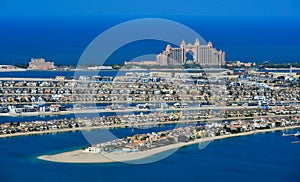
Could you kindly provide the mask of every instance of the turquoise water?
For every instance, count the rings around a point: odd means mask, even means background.
[[[273,181],[300,181],[300,175],[299,170],[300,158],[299,154],[300,148],[300,144],[293,144],[289,143],[298,139],[293,137],[281,137],[282,131],[265,133],[219,140],[211,142],[205,149],[199,150],[198,145],[193,145],[182,148],[172,155],[160,161],[153,163],[141,165],[132,165],[123,163],[103,164],[71,164],[55,163],[38,160],[36,157],[40,155],[49,154],[80,148],[89,145],[88,143],[80,132],[73,132],[21,137],[5,138],[0,140],[0,181],[93,181],[158,181],[199,181]],[[110,130],[118,137],[126,136],[131,134],[131,128],[122,128],[124,129]],[[135,133],[141,133],[148,132],[152,129],[135,129]],[[160,130],[171,129],[172,125],[156,128],[153,130]],[[91,134],[100,132],[96,130],[87,132]],[[293,133],[300,130],[289,130],[288,132]]]

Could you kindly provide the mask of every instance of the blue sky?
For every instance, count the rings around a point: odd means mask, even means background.
[[[66,17],[89,17],[118,16],[167,16],[179,15],[184,16],[240,16],[263,17],[300,17],[300,4],[298,0],[190,0],[186,1],[180,0],[121,0],[118,1],[114,0],[88,0],[53,0],[49,1],[33,0],[0,0],[0,16],[3,17],[35,18],[48,17],[57,17],[61,18]]]
[[[177,21],[195,30],[206,40],[211,40],[217,49],[226,50],[226,60],[259,61],[283,62],[282,61],[300,62],[300,0],[190,0],[186,1],[180,0],[107,0],[45,0],[0,0],[0,64],[25,63],[32,57],[42,57],[60,64],[76,64],[82,53],[89,43],[97,36],[109,28],[125,21],[138,18],[164,18]],[[120,63],[133,57],[127,52],[135,53],[133,46],[116,54],[113,59]],[[165,45],[157,45],[147,44],[148,47],[137,45],[141,54],[149,50],[155,54],[161,52]]]

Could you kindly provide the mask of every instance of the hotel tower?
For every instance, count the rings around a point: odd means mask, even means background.
[[[177,65],[184,64],[188,61],[187,58],[187,54],[191,54],[192,56],[192,60],[195,64],[199,64],[202,66],[210,66],[214,67],[224,65],[225,63],[225,52],[220,50],[221,51],[215,50],[217,49],[213,47],[212,42],[209,41],[208,43],[204,45],[200,44],[198,37],[193,44],[189,43],[187,45],[183,39],[182,41],[179,48],[174,48],[169,45],[167,45],[166,50],[158,55],[157,56],[157,63],[160,65]]]

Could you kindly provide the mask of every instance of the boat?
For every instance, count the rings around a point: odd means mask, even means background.
[[[292,141],[294,142],[290,142],[293,144],[300,144],[300,141]]]
[[[300,133],[298,132],[294,135],[299,139],[300,139]]]
[[[298,138],[300,138],[300,132],[296,132],[298,133],[290,134],[283,133],[282,136],[294,136]]]

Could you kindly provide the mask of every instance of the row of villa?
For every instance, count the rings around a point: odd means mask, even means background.
[[[232,103],[260,105],[272,105],[283,102],[299,102],[300,98],[299,94],[300,90],[299,83],[299,78],[293,80],[271,77],[264,74],[252,73],[248,73],[241,77],[228,77],[221,74],[215,77],[209,77],[209,74],[199,73],[180,73],[152,72],[150,73],[128,73],[123,76],[118,76],[114,78],[100,78],[96,77],[90,78],[88,77],[75,80],[29,81],[16,81],[6,80],[0,81],[0,102],[4,104],[13,104],[33,102],[57,102],[61,103],[66,102],[79,102],[83,103],[96,102],[134,102],[153,101],[161,102],[165,101],[169,102],[186,101],[206,103],[211,102],[230,106]]]
[[[252,120],[256,118],[261,119],[266,118],[270,121],[274,118],[290,118],[298,116],[300,112],[298,108],[292,107],[282,108],[281,110],[275,109],[264,109],[260,108],[256,109],[228,109],[223,112],[216,110],[211,109],[207,110],[203,110],[168,112],[151,112],[147,114],[142,113],[138,114],[137,113],[127,114],[121,114],[117,116],[100,116],[102,117],[75,119],[73,118],[67,119],[43,121],[21,122],[13,122],[0,124],[0,135],[7,134],[24,133],[42,131],[58,131],[62,129],[69,129],[81,127],[81,128],[90,127],[122,127],[136,125],[152,125],[174,123],[191,123],[206,122],[210,120],[229,121],[239,120],[243,118],[248,120]]]
[[[132,152],[143,151],[178,143],[183,143],[192,141],[196,139],[203,138],[212,138],[216,136],[229,135],[233,134],[253,131],[263,129],[269,129],[278,127],[295,126],[300,126],[300,118],[298,117],[289,119],[284,118],[268,119],[261,119],[249,121],[250,120],[243,121],[243,120],[228,122],[217,122],[211,123],[204,125],[190,126],[177,128],[170,130],[158,132],[154,132],[143,134],[138,134],[107,142],[94,145],[86,148],[83,152],[94,153],[100,153],[123,152]]]

